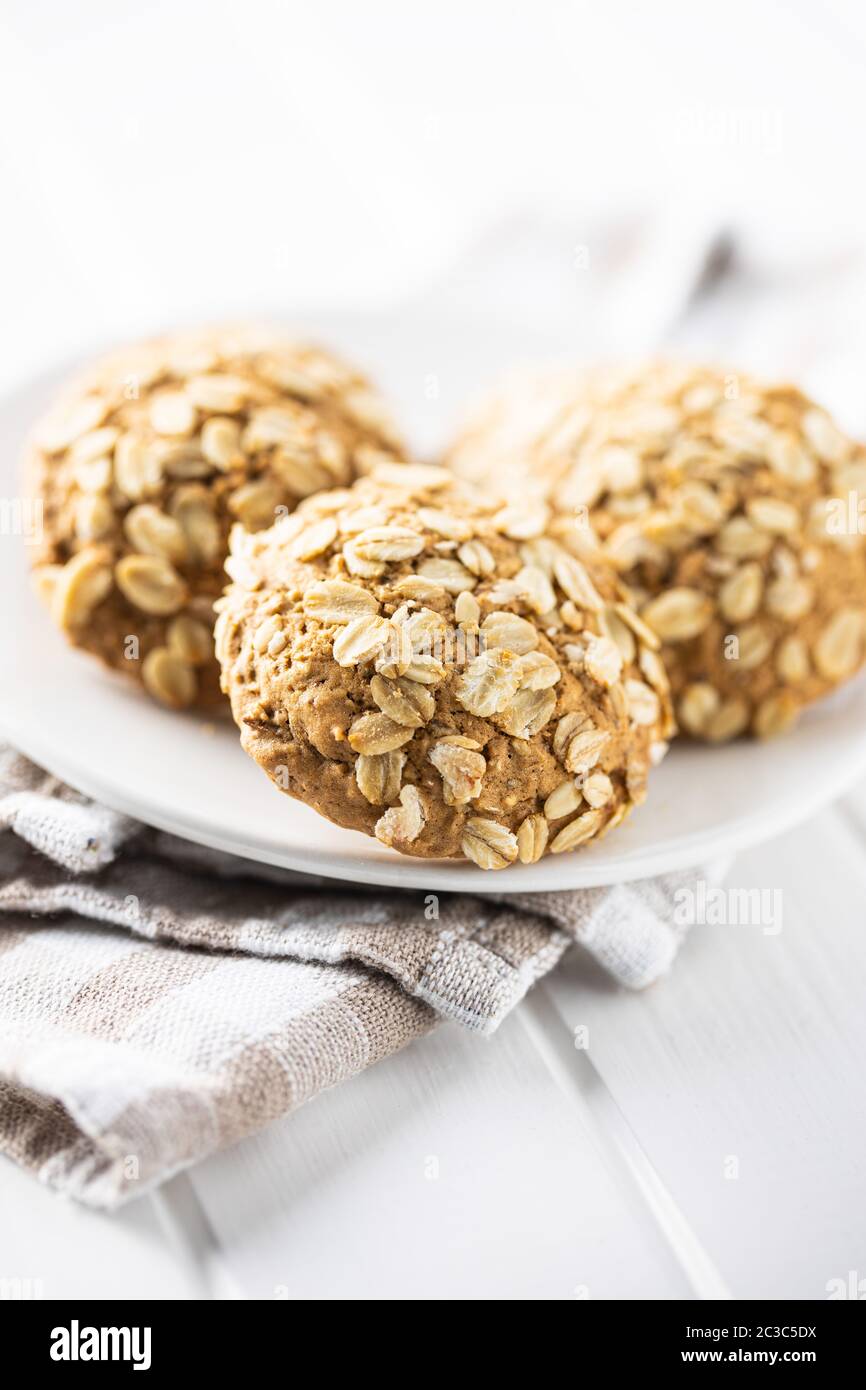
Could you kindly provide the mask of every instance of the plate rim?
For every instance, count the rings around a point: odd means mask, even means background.
[[[13,746],[52,775],[115,812],[186,841],[230,854],[234,857],[323,878],[391,888],[501,895],[569,891],[637,882],[713,863],[772,840],[797,826],[840,797],[866,770],[866,739],[856,757],[839,764],[838,776],[829,778],[805,811],[796,799],[780,800],[776,815],[768,816],[765,808],[744,816],[714,837],[709,845],[706,830],[685,836],[676,850],[643,851],[611,878],[609,863],[596,867],[590,859],[569,861],[580,874],[577,882],[533,885],[539,865],[514,865],[510,873],[492,873],[479,880],[481,870],[457,860],[429,860],[414,856],[394,856],[393,860],[342,863],[334,852],[310,865],[310,846],[278,853],[255,843],[242,845],[204,827],[194,828],[146,800],[125,799],[118,784],[102,785],[100,778],[80,769],[73,758],[57,757],[54,748],[44,749],[26,728],[22,733],[8,707],[0,704],[0,728]]]

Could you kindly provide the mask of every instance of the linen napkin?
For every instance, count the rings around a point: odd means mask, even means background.
[[[577,941],[622,985],[641,989],[670,968],[685,928],[675,926],[674,893],[697,876],[683,875],[612,888],[535,895],[448,895],[363,888],[252,864],[157,832],[82,797],[9,748],[0,759],[0,1149],[52,1187],[96,1207],[113,1207],[408,1044],[444,1019],[489,1035],[532,985]]]

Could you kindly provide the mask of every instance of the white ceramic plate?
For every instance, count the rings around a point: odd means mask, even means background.
[[[626,881],[709,861],[780,833],[835,797],[866,771],[866,681],[859,680],[810,712],[790,735],[769,744],[740,743],[717,750],[678,744],[652,778],[648,801],[616,832],[595,846],[491,875],[465,863],[419,860],[397,855],[366,836],[338,828],[276,790],[241,751],[232,723],[205,725],[200,718],[164,712],[122,680],[66,646],[29,590],[25,547],[19,535],[0,535],[0,585],[6,632],[0,651],[0,732],[51,772],[114,808],[180,836],[256,860],[331,877],[392,886],[483,892],[558,890]],[[407,316],[306,316],[303,328],[364,363],[392,395],[417,448],[433,450],[452,423],[461,400],[509,362],[529,354],[541,355],[555,348],[516,324],[473,321],[425,312]],[[54,373],[0,404],[1,496],[15,497],[21,443],[31,422],[48,402],[60,374]]]

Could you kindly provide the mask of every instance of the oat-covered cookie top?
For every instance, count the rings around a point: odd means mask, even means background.
[[[107,356],[71,381],[51,414],[35,430],[31,462],[32,479],[44,506],[44,541],[35,554],[36,573],[56,620],[73,642],[96,653],[111,665],[141,677],[151,693],[171,706],[183,706],[219,694],[211,640],[212,602],[222,589],[229,528],[236,521],[255,530],[317,490],[349,483],[373,460],[397,446],[393,425],[365,377],[324,350],[296,343],[267,328],[237,327],[174,334]]]
[[[451,461],[465,475],[527,488],[549,499],[554,512],[553,530],[578,554],[601,554],[628,580],[641,615],[662,638],[681,723],[690,732],[719,741],[749,729],[764,736],[786,729],[801,707],[853,673],[863,660],[866,625],[865,517],[858,515],[866,490],[866,455],[819,407],[793,385],[764,385],[742,374],[701,367],[661,364],[634,371],[552,372],[517,382],[489,401],[452,450]]]
[[[233,581],[219,607],[217,654],[245,748],[281,787],[339,823],[374,833],[384,843],[414,855],[468,857],[486,869],[576,847],[616,824],[644,794],[648,768],[670,730],[666,677],[657,653],[658,641],[626,604],[612,575],[593,572],[544,534],[548,514],[543,504],[510,506],[468,487],[436,468],[382,465],[352,488],[307,499],[295,513],[255,536],[234,531],[228,569]]]

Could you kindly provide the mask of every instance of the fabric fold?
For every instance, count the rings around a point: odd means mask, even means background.
[[[533,984],[577,941],[622,984],[641,989],[671,966],[681,937],[673,925],[673,893],[690,876],[567,893],[466,895],[365,888],[253,864],[155,831],[86,800],[8,749],[0,759],[0,1031],[0,1149],[52,1186],[93,1206],[113,1207],[398,1050],[446,1019],[488,1037]]]

